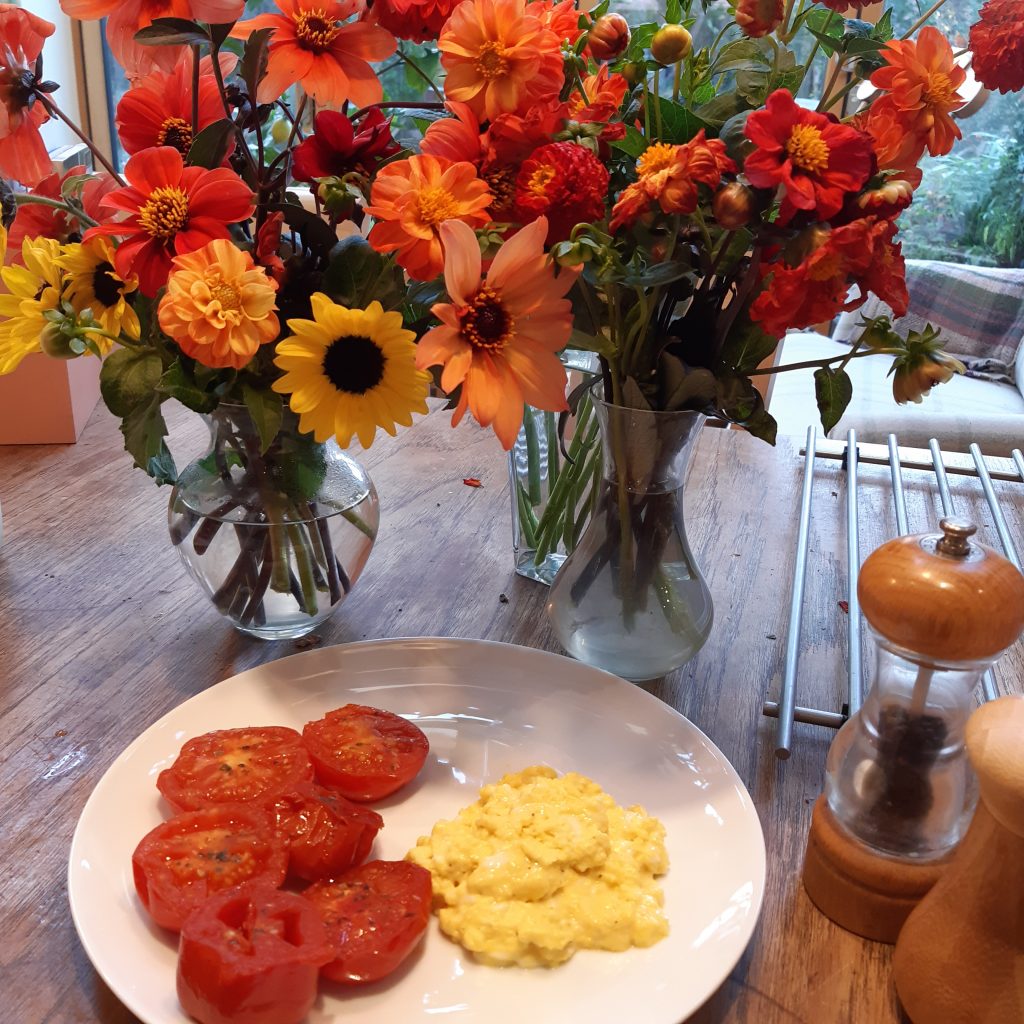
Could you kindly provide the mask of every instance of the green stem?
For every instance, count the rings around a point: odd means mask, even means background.
[[[310,547],[304,532],[299,524],[289,523],[285,527],[295,555],[296,567],[300,583],[304,607],[304,611],[311,616],[316,615],[318,608],[318,603]]]
[[[654,88],[655,112],[657,137],[659,141],[663,139],[663,132],[662,113],[660,101],[660,89],[661,69],[660,67],[654,72],[653,79]]]
[[[804,64],[801,79],[796,91],[798,91],[812,65],[814,59],[821,45],[819,39],[815,37],[814,42],[807,58]],[[828,31],[835,16],[835,12],[830,10],[820,33],[827,35]]]
[[[342,517],[371,540],[376,540],[376,530],[372,527],[355,512],[354,509],[346,509],[341,512]]]
[[[107,158],[98,148],[92,140],[87,137],[80,127],[63,112],[48,94],[36,91],[32,94],[50,115],[64,122],[72,131],[90,150],[95,158],[111,175],[118,184],[123,187],[127,184]]]
[[[516,495],[519,523],[523,539],[527,548],[532,551],[536,551],[537,541],[537,521],[529,504],[527,496],[518,479],[515,483]]]
[[[419,78],[421,78],[442,103],[445,101],[445,97],[433,80],[410,56],[400,49],[396,54],[398,58],[409,66]]]
[[[871,355],[884,354],[898,354],[903,350],[892,348],[874,348],[864,351],[857,351],[854,345],[854,353],[817,360],[809,360],[778,366],[759,368],[747,371],[747,376],[764,375],[814,367],[822,368],[838,362],[844,366],[853,358],[860,358]]]
[[[527,407],[524,413],[523,426],[526,445],[528,490],[530,506],[538,507],[542,500],[540,474],[539,439],[532,408]]]
[[[40,205],[63,211],[66,214],[75,218],[88,227],[96,226],[98,222],[89,216],[82,210],[68,203],[28,193],[14,193],[15,202],[18,206],[27,205]]]
[[[901,40],[905,40],[912,36],[914,32],[926,23],[931,17],[935,13],[946,3],[946,0],[937,0],[917,21],[916,20],[903,36],[900,36]]]
[[[270,585],[273,590],[279,593],[288,593],[290,589],[289,562],[289,542],[285,528],[279,523],[272,523],[269,527],[271,549],[273,557],[273,565]]]
[[[193,141],[199,132],[199,96],[201,51],[199,45],[193,45],[191,49],[192,60],[191,97],[191,113],[192,135]]]
[[[556,483],[560,472],[560,461],[557,422],[554,412],[545,412],[544,421],[547,452],[548,478],[548,489],[549,493]]]
[[[844,60],[837,60],[836,64],[830,77],[823,91],[822,97],[816,108],[817,112],[825,111],[832,107],[838,99],[831,98],[830,94],[844,68]]]

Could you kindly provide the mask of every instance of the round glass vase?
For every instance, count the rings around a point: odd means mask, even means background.
[[[297,430],[297,418],[286,409],[280,432],[266,451],[246,407],[222,404],[207,419],[211,434],[210,450],[183,470],[170,496],[169,533],[188,572],[212,601],[215,608],[241,632],[264,639],[296,638],[310,632],[341,604],[361,574],[374,543],[379,521],[378,497],[366,470],[331,441],[321,444]]]
[[[579,660],[633,681],[659,678],[690,660],[704,645],[712,627],[713,613],[712,597],[690,549],[684,525],[684,486],[689,460],[707,417],[693,411],[657,412],[632,409],[606,403],[591,395],[601,436],[603,459],[595,510],[585,533],[554,579],[546,610],[553,630],[566,651]]]

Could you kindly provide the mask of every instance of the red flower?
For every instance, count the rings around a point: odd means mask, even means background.
[[[232,170],[221,168],[209,170],[198,167],[184,167],[182,155],[172,147],[165,146],[141,151],[129,159],[124,172],[129,186],[112,191],[102,202],[104,209],[128,213],[127,219],[104,223],[86,233],[85,240],[100,234],[123,238],[116,251],[115,268],[122,280],[137,274],[140,292],[153,297],[167,281],[174,256],[195,251],[214,239],[230,237],[229,225],[248,220],[254,211],[253,194]]]
[[[400,152],[401,146],[392,139],[389,122],[378,108],[372,108],[361,118],[357,128],[346,115],[331,111],[320,111],[315,118],[315,133],[309,136],[294,150],[292,172],[295,180],[311,182],[319,178],[340,177],[355,170],[370,175],[382,161]]]
[[[437,39],[448,17],[461,0],[371,0],[371,18],[397,37],[419,43]]]
[[[845,193],[859,190],[872,172],[873,154],[870,139],[859,130],[840,124],[834,118],[799,107],[786,89],[778,89],[768,97],[766,108],[750,115],[745,126],[745,134],[758,148],[745,159],[744,171],[751,184],[760,188],[784,187],[780,222],[787,223],[798,209],[815,212],[820,219],[828,219],[842,208]]]
[[[969,47],[973,54],[972,68],[976,78],[987,88],[1005,93],[1024,89],[1024,11],[1019,0],[988,0],[981,8],[979,21],[970,28]]]
[[[54,24],[10,4],[0,4],[0,176],[14,179],[29,187],[34,186],[52,170],[52,164],[39,127],[50,118],[41,102],[29,104],[31,95],[25,83],[35,83],[35,65],[42,51],[43,41],[55,32]]]
[[[574,0],[532,0],[530,11],[540,17],[545,26],[553,32],[560,42],[575,43],[586,29],[578,27],[581,15],[585,18],[590,18],[578,9]]]
[[[276,282],[281,283],[285,275],[285,266],[280,254],[281,235],[284,221],[283,212],[275,211],[269,214],[257,233],[255,249],[255,261],[266,268],[267,272]]]
[[[524,225],[543,215],[548,217],[549,225],[547,244],[567,239],[572,229],[578,223],[603,218],[610,173],[591,150],[572,142],[555,142],[541,147],[523,162],[516,179],[515,194],[515,212]]]
[[[762,37],[773,31],[782,22],[784,9],[783,0],[738,0],[736,7],[735,20],[746,36],[757,38]]]
[[[11,262],[21,262],[22,244],[25,238],[36,238],[41,236],[55,239],[63,243],[69,241],[72,235],[81,231],[83,226],[77,220],[61,210],[39,204],[20,205],[8,233],[8,251]],[[100,219],[100,200],[116,186],[114,179],[106,173],[90,176],[83,188],[81,196],[84,212],[93,219]],[[30,191],[33,195],[55,200],[60,200],[65,181],[89,173],[84,165],[75,165],[63,175],[54,172],[45,177]]]
[[[173,147],[186,157],[193,140],[192,109],[192,54],[186,50],[179,58],[172,71],[154,70],[125,93],[117,105],[116,120],[118,134],[125,151],[131,155],[144,149],[167,145]],[[226,116],[213,72],[211,58],[205,57],[201,60],[198,94],[198,123],[196,127],[199,131]],[[222,71],[226,75],[232,71],[236,62],[234,56],[223,54],[220,61]]]
[[[793,268],[781,263],[771,263],[762,271],[769,284],[751,306],[750,317],[770,334],[780,338],[788,329],[805,327],[828,320],[842,310],[852,310],[862,306],[871,291],[892,307],[897,318],[905,314],[908,302],[904,264],[899,243],[892,243],[897,228],[891,221],[866,217],[844,226],[822,232],[824,239],[805,260]],[[850,301],[847,294],[852,284],[858,284],[860,294]]]

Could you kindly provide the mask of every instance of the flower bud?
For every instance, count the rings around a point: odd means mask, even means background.
[[[276,145],[280,146],[286,144],[291,132],[291,126],[286,119],[280,118],[273,122],[270,132],[271,138]]]
[[[692,36],[682,25],[670,24],[664,26],[656,32],[652,39],[650,46],[652,57],[662,65],[670,65],[686,58],[692,50]]]
[[[620,56],[627,49],[630,39],[630,29],[623,15],[613,13],[603,15],[595,21],[588,34],[588,50],[596,61],[610,61]]]
[[[717,222],[726,230],[735,230],[748,224],[755,214],[755,197],[752,189],[738,182],[732,182],[724,186],[715,193],[712,202],[712,211]]]
[[[965,367],[961,362],[943,352],[936,352],[918,364],[898,368],[894,374],[892,388],[894,398],[898,404],[906,404],[909,400],[919,404],[934,386],[947,382],[957,373],[965,373]]]
[[[631,88],[640,84],[645,78],[647,71],[645,62],[641,61],[625,63],[620,72],[625,79],[627,83]]]
[[[70,344],[72,337],[64,333],[60,324],[56,323],[49,323],[43,329],[40,335],[40,348],[49,357],[58,359],[69,360],[77,357],[78,353],[71,349]]]

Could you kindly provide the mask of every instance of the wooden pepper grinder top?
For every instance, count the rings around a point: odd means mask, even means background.
[[[980,707],[969,720],[966,742],[970,759],[979,779],[980,801],[968,832],[939,882],[911,914],[899,937],[894,959],[894,976],[898,994],[913,1024],[1024,1024],[1024,697],[1005,697]]]

